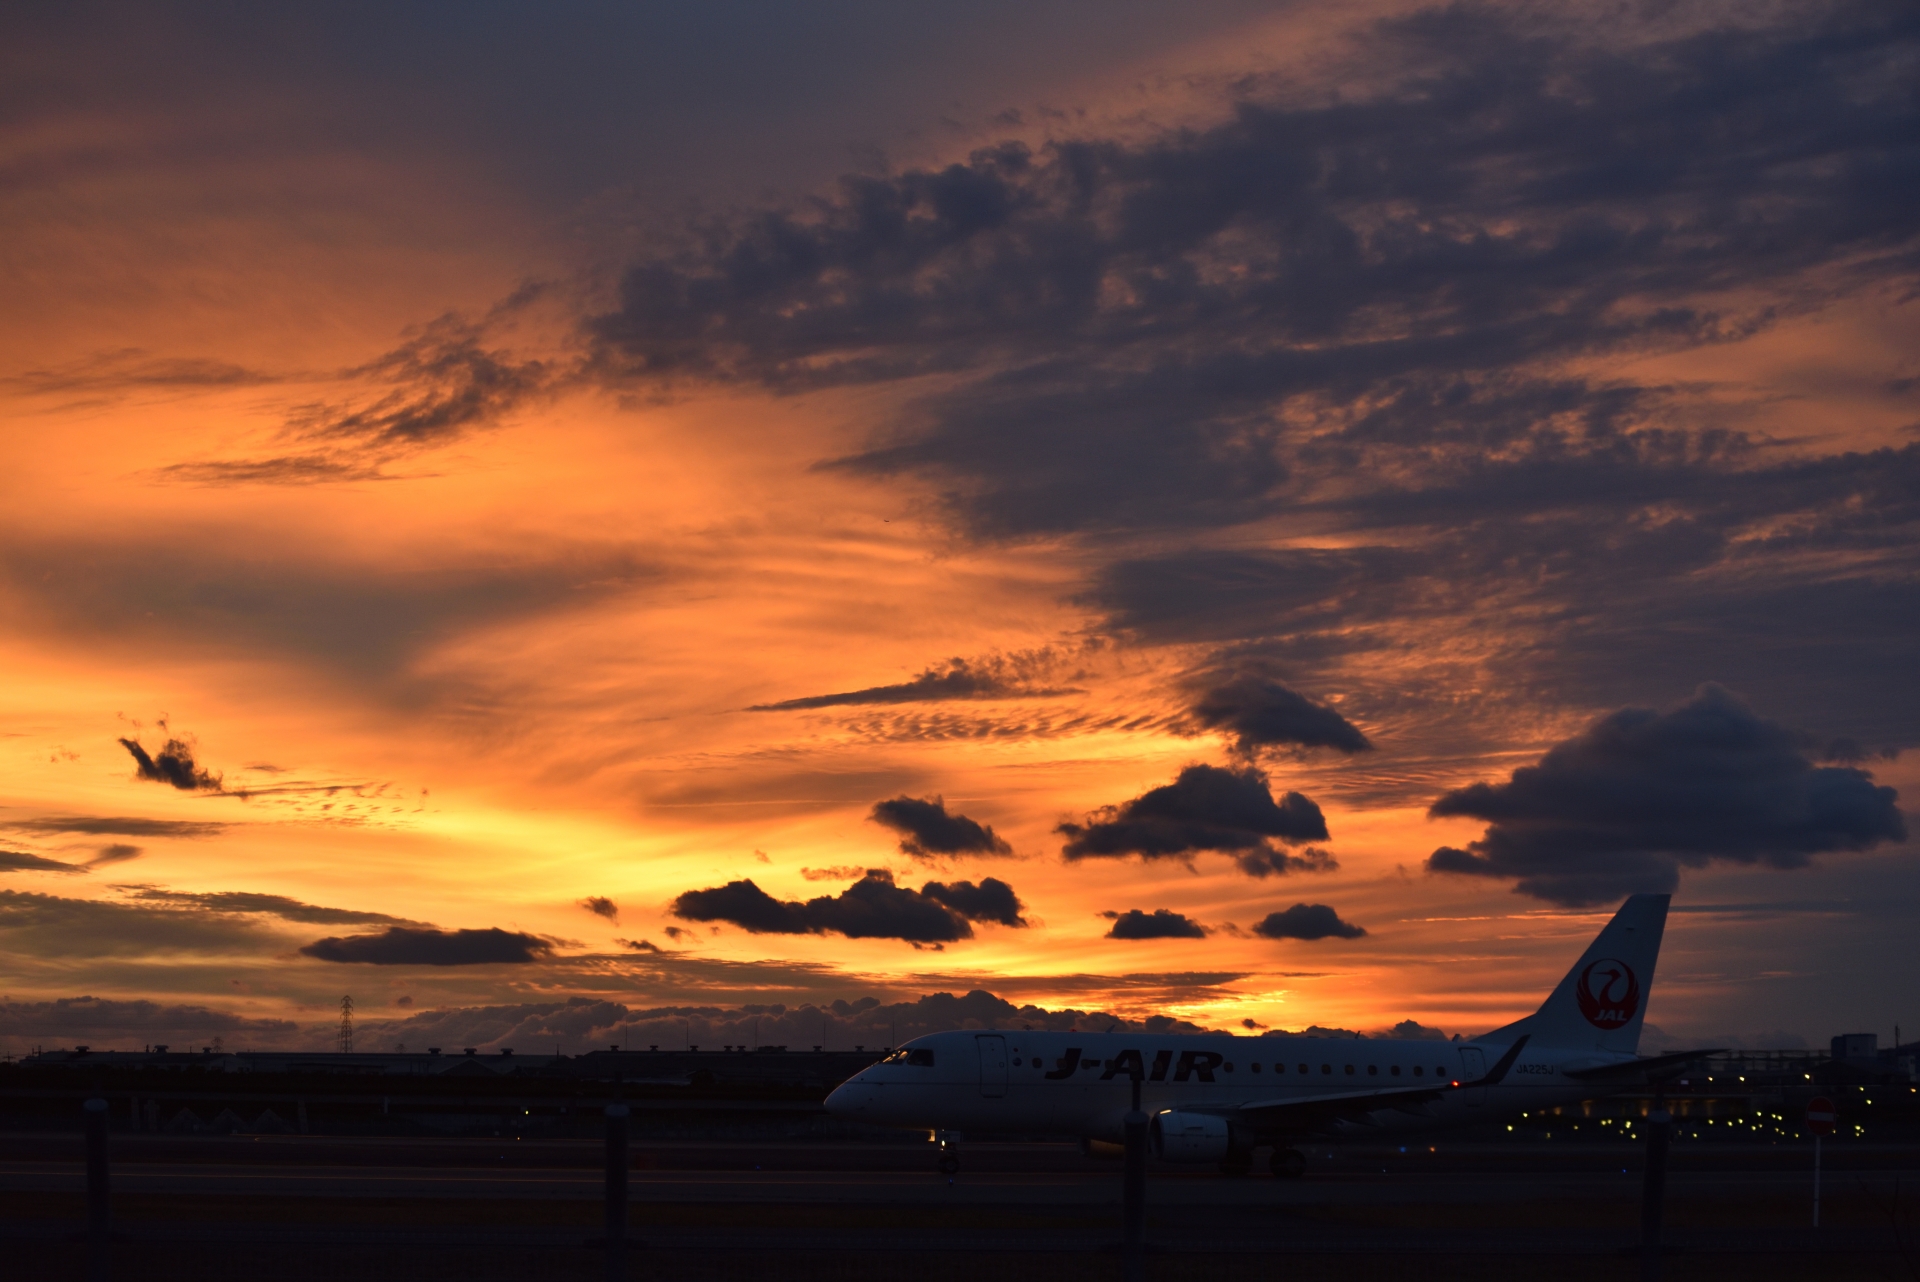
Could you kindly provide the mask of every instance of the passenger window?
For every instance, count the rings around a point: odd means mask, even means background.
[[[1344,1070],[1346,1075],[1354,1075],[1355,1071],[1355,1066],[1351,1064],[1344,1065]]]
[[[1413,1075],[1417,1077],[1424,1075],[1424,1069],[1420,1066],[1415,1066],[1413,1069]]]
[[[1251,1064],[1251,1070],[1255,1073],[1261,1072],[1262,1065],[1256,1061]]]
[[[1307,1074],[1309,1071],[1309,1066],[1303,1062],[1298,1065],[1298,1072],[1301,1074]]]
[[[1322,1064],[1322,1074],[1329,1075],[1333,1072],[1330,1064]]]
[[[1401,1076],[1401,1067],[1397,1065],[1391,1067],[1390,1071],[1392,1076]]]
[[[1378,1076],[1378,1069],[1376,1065],[1369,1065],[1367,1071],[1369,1076]]]
[[[1234,1071],[1234,1066],[1232,1062],[1225,1062],[1224,1067],[1225,1071],[1230,1072]]]

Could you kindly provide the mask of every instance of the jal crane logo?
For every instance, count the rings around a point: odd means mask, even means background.
[[[1638,1009],[1641,991],[1632,968],[1618,959],[1604,958],[1591,963],[1581,971],[1575,994],[1581,1012],[1590,1023],[1603,1030],[1617,1029],[1631,1021]]]

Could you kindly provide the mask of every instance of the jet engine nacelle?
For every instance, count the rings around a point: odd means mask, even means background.
[[[1232,1146],[1232,1138],[1228,1120],[1218,1116],[1168,1110],[1153,1116],[1150,1131],[1151,1146],[1156,1156],[1170,1162],[1213,1163],[1226,1158]]]

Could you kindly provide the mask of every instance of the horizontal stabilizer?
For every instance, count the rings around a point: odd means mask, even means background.
[[[1226,1108],[1214,1109],[1198,1108],[1183,1111],[1274,1113],[1315,1108],[1328,1108],[1340,1110],[1388,1108],[1404,1103],[1436,1099],[1456,1088],[1450,1083],[1440,1083],[1433,1086],[1388,1088],[1321,1094],[1305,1097],[1250,1102],[1235,1109]]]
[[[1576,1080],[1589,1081],[1603,1081],[1634,1077],[1643,1073],[1653,1073],[1668,1069],[1676,1070],[1712,1055],[1723,1053],[1724,1047],[1672,1053],[1657,1056],[1626,1060],[1584,1068],[1571,1068],[1563,1070],[1565,1076]]]

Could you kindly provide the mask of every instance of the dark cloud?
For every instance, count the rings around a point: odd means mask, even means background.
[[[406,919],[382,913],[314,905],[284,896],[253,892],[178,892],[156,886],[115,886],[131,901],[181,908],[197,909],[215,913],[274,915],[285,920],[310,924],[418,925]]]
[[[1364,928],[1342,920],[1330,905],[1297,903],[1287,909],[1271,913],[1253,927],[1254,934],[1271,939],[1294,939],[1312,941],[1330,938],[1353,939],[1368,934]]]
[[[1270,747],[1329,748],[1348,754],[1370,751],[1373,746],[1366,735],[1333,708],[1316,703],[1269,676],[1255,671],[1240,670],[1208,674],[1190,710],[1199,725],[1231,734],[1235,753],[1250,757]]]
[[[1528,445],[1556,391],[1575,414],[1605,412],[1617,390],[1515,377],[1515,371],[1562,356],[1709,341],[1767,323],[1767,313],[1722,315],[1695,295],[1785,283],[1817,266],[1879,255],[1901,271],[1914,229],[1898,203],[1913,183],[1901,149],[1917,118],[1898,71],[1917,39],[1912,18],[1866,7],[1816,6],[1764,23],[1641,37],[1630,54],[1581,27],[1465,4],[1384,20],[1364,43],[1366,81],[1330,67],[1341,93],[1284,97],[1284,85],[1243,79],[1219,123],[1144,135],[982,147],[961,164],[842,179],[837,192],[711,224],[690,247],[633,264],[615,307],[589,326],[606,366],[633,374],[745,380],[780,389],[898,380],[938,371],[953,390],[928,393],[890,441],[844,462],[859,471],[924,475],[939,484],[966,523],[991,533],[1239,521],[1272,510],[1329,453],[1439,444],[1461,423],[1479,446]],[[1283,408],[1318,411],[1321,399],[1350,408],[1304,449]]]
[[[596,915],[604,918],[618,925],[618,905],[608,897],[590,896],[579,901],[579,906]]]
[[[1920,20],[1884,6],[1817,2],[1735,22],[1701,12],[1678,26],[1625,15],[1617,32],[1535,9],[1450,4],[1355,27],[1350,64],[1327,63],[1325,94],[1294,77],[1234,79],[1209,123],[984,147],[957,164],[850,175],[834,189],[716,219],[631,265],[617,304],[588,326],[611,378],[715,380],[776,390],[919,380],[874,443],[837,466],[920,481],[977,538],[1154,530],[1162,545],[1098,569],[1085,600],[1144,641],[1272,641],[1304,688],[1340,680],[1346,716],[1366,713],[1353,658],[1401,646],[1375,669],[1439,688],[1460,679],[1561,708],[1678,698],[1708,675],[1767,695],[1785,716],[1876,749],[1916,741],[1920,687],[1903,676],[1920,615],[1920,446],[1825,455],[1820,433],[1752,422],[1740,388],[1638,383],[1625,359],[1728,344],[1873,290],[1910,294],[1920,276],[1908,138],[1920,132],[1920,105],[1902,87],[1920,47]],[[1283,513],[1318,546],[1227,548],[1213,531]],[[1487,671],[1444,675],[1450,655],[1407,639],[1422,630],[1476,631]],[[1249,706],[1239,697],[1220,713],[1230,734]]]
[[[919,798],[901,796],[874,804],[868,819],[902,834],[899,849],[910,856],[924,858],[946,855],[1012,855],[1011,847],[988,826],[984,826],[964,815],[947,813],[943,797]]]
[[[649,954],[660,954],[663,950],[647,940],[619,940],[621,946],[635,952]]]
[[[216,836],[231,826],[225,822],[172,820],[119,816],[53,816],[34,819],[0,821],[0,827],[41,834],[118,835],[154,838],[174,838],[195,839]]]
[[[87,861],[88,868],[104,866],[130,861],[139,858],[143,852],[141,847],[125,843],[112,843],[100,849],[95,856]]]
[[[0,871],[43,871],[76,874],[85,872],[85,867],[50,859],[30,853],[0,850]]]
[[[1180,913],[1162,908],[1148,913],[1135,909],[1118,912],[1111,911],[1101,914],[1114,922],[1106,937],[1125,940],[1141,940],[1167,938],[1203,938],[1209,933],[1205,927]]]
[[[982,661],[953,658],[944,667],[932,666],[906,682],[846,692],[806,697],[749,707],[748,711],[788,711],[839,706],[973,700],[1034,699],[1081,693],[1078,689],[1034,685],[1035,669],[1042,665],[1032,661],[1036,656],[1016,656]]]
[[[324,938],[299,948],[301,954],[329,962],[386,965],[454,966],[488,964],[522,964],[545,960],[552,955],[553,944],[534,935],[493,928],[446,931],[392,926],[381,934]]]
[[[1118,561],[1101,568],[1084,600],[1105,611],[1108,625],[1153,643],[1179,643],[1301,633],[1374,619],[1390,608],[1389,593],[1434,566],[1434,552],[1364,547],[1355,549],[1209,550],[1178,551]]]
[[[1184,768],[1174,783],[1150,790],[1138,798],[1093,812],[1084,823],[1061,823],[1055,830],[1068,838],[1062,853],[1069,859],[1137,854],[1146,859],[1185,857],[1203,850],[1250,856],[1264,874],[1325,865],[1288,858],[1273,842],[1295,843],[1329,837],[1320,807],[1299,792],[1287,792],[1276,804],[1266,774],[1252,765],[1233,770],[1199,764]]]
[[[1331,872],[1338,868],[1337,858],[1323,848],[1309,846],[1297,854],[1270,847],[1241,853],[1235,856],[1236,866],[1247,875],[1258,878],[1300,872]]]
[[[150,755],[136,739],[119,738],[119,742],[136,761],[137,774],[141,778],[163,783],[184,791],[221,791],[222,777],[196,765],[191,744],[177,737],[169,737],[157,755]]]
[[[1022,915],[1024,908],[1010,884],[988,876],[977,885],[969,881],[946,883],[931,881],[922,886],[920,893],[927,898],[943,904],[971,921],[988,922],[1019,928],[1027,927],[1028,923]]]
[[[1536,765],[1516,769],[1505,784],[1478,783],[1447,793],[1431,806],[1432,816],[1484,819],[1486,834],[1463,850],[1442,846],[1427,860],[1429,871],[1514,879],[1516,892],[1571,906],[1603,903],[1637,891],[1672,891],[1680,869],[1721,861],[1798,869],[1822,852],[1863,850],[1907,836],[1896,793],[1858,768],[1814,765],[1810,738],[1759,716],[1739,696],[1711,683],[1671,712],[1632,707],[1610,714],[1547,752]]]
[[[683,892],[671,903],[670,912],[685,919],[704,922],[723,921],[737,925],[753,933],[788,934],[814,933],[818,928],[811,924],[805,911],[806,905],[796,901],[779,901],[761,889],[750,879],[740,879],[722,886]]]
[[[1588,707],[1683,698],[1707,675],[1760,691],[1790,719],[1854,739],[1869,756],[1911,741],[1920,718],[1920,687],[1903,679],[1907,637],[1920,627],[1920,447],[1721,472],[1695,462],[1664,462],[1624,446],[1620,459],[1547,466],[1489,463],[1454,482],[1384,492],[1353,516],[1356,537],[1393,539],[1394,547],[1172,551],[1116,562],[1099,571],[1085,597],[1110,626],[1149,643],[1230,642],[1229,651],[1262,655],[1310,678],[1339,682],[1355,696],[1344,707],[1404,705],[1410,671],[1438,690],[1461,681],[1490,686],[1489,698]],[[1457,672],[1425,642],[1435,631],[1464,632],[1487,654],[1480,668]],[[1747,533],[1758,526],[1773,531],[1764,541]]]
[[[673,902],[671,913],[688,921],[728,921],[758,935],[843,935],[850,938],[899,938],[911,944],[934,944],[974,937],[966,916],[936,896],[893,885],[893,872],[874,869],[840,893],[805,901],[779,900],[750,881],[735,881],[705,890],[688,890]],[[978,906],[1006,909],[989,887],[1006,887],[1006,898],[1012,901],[1012,889],[990,877],[978,887],[963,882],[943,888]],[[1011,907],[1017,920],[1020,903],[1015,899]]]

